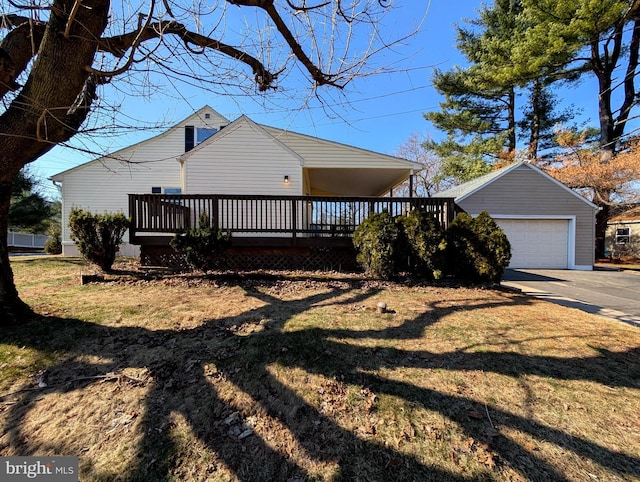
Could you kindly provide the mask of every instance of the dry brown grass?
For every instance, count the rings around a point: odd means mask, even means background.
[[[15,260],[13,266],[21,296],[42,316],[19,327],[5,328],[0,339],[0,424],[0,455],[80,455],[82,480],[160,481],[345,480],[640,480],[640,329],[499,289],[378,283],[355,276],[313,273],[214,277],[172,276],[148,279],[123,272],[102,282],[79,286],[79,272],[87,269],[79,260],[41,258]],[[38,388],[35,374],[43,368],[48,372],[48,387]],[[380,301],[387,303],[390,313],[377,313],[375,307]]]

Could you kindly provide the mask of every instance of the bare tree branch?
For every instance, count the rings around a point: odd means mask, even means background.
[[[120,58],[124,56],[127,51],[148,40],[161,38],[165,35],[175,35],[182,39],[186,46],[190,44],[215,50],[244,63],[251,67],[260,90],[264,91],[271,87],[277,75],[270,73],[258,59],[236,48],[214,39],[188,30],[183,24],[173,21],[151,23],[144,26],[139,30],[121,35],[100,39],[99,50],[110,53]]]
[[[326,85],[331,85],[342,89],[344,85],[337,82],[338,75],[323,72],[308,56],[304,51],[299,41],[284,21],[278,10],[275,6],[273,0],[227,0],[228,3],[240,6],[249,6],[261,8],[267,13],[274,23],[278,31],[298,60],[304,66],[311,76],[317,86]],[[330,1],[323,4],[305,8],[296,7],[288,1],[289,6],[295,10],[300,11],[308,11],[317,9],[330,4]],[[342,17],[349,23],[349,18],[344,14],[340,0],[338,0],[338,8]],[[384,8],[391,2],[385,0],[378,0],[379,5]]]
[[[31,3],[29,4],[19,4],[11,0],[7,0],[9,4],[13,7],[17,9],[24,10],[50,10],[50,6],[41,6],[35,5]]]
[[[10,29],[24,23],[28,23],[31,19],[28,17],[21,16],[13,14],[6,15],[0,15],[0,28],[5,28]]]
[[[71,26],[74,20],[78,10],[81,6],[82,0],[76,0],[74,3],[65,28],[64,34],[64,38],[68,39],[70,34]]]
[[[280,14],[274,5],[272,0],[258,0],[254,1],[248,0],[252,3],[260,3],[257,6],[265,10],[274,23],[278,31],[287,43],[295,56],[305,67],[315,82],[317,86],[324,85],[332,85],[336,87],[342,88],[343,86],[337,83],[335,79],[335,75],[327,74],[321,71],[310,59],[304,51],[299,42],[285,23]]]
[[[304,6],[297,6],[292,3],[291,0],[287,0],[287,5],[294,10],[302,12],[306,12],[324,7],[330,4],[332,2],[328,1],[323,3],[308,7]]]
[[[145,21],[143,25],[139,26],[138,33],[134,38],[130,47],[131,51],[129,58],[125,64],[116,70],[108,72],[99,71],[89,66],[85,67],[89,72],[106,77],[115,76],[121,74],[130,68],[134,61],[134,57],[137,49],[142,42],[142,33],[149,27],[155,8],[155,0],[151,0],[148,13],[145,17]],[[74,7],[77,5],[80,0],[76,0]]]

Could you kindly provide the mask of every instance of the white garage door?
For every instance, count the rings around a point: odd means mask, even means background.
[[[511,244],[512,256],[509,268],[545,268],[564,269],[568,268],[569,221],[553,219],[495,219],[497,223],[506,234]]]

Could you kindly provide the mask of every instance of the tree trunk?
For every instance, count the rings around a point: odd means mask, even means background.
[[[610,205],[605,203],[598,204],[600,208],[596,215],[596,224],[595,229],[596,233],[595,260],[604,258],[605,254],[605,240],[607,225],[610,214]]]
[[[527,158],[531,161],[536,161],[538,154],[538,149],[540,137],[541,124],[540,115],[540,108],[542,85],[539,78],[534,80],[531,93],[531,119],[529,145],[527,151]]]
[[[598,42],[594,41],[591,46],[592,64],[594,72],[598,81],[599,96],[598,103],[600,130],[600,164],[607,164],[615,156],[620,138],[616,137],[615,130],[616,119],[614,117],[612,109],[612,75],[619,56],[621,37],[616,37],[615,46],[610,54],[600,56]],[[605,239],[607,224],[609,217],[611,192],[597,190],[594,194],[594,202],[600,209],[596,215],[595,233],[596,237],[595,259],[605,258]]]
[[[88,115],[95,93],[96,83],[85,67],[91,66],[98,47],[98,41],[106,28],[109,5],[109,0],[84,0],[72,20],[64,12],[73,12],[75,0],[56,0],[51,8],[51,14],[27,82],[20,93],[0,117],[0,303],[3,313],[0,323],[8,321],[10,316],[19,320],[26,307],[18,296],[9,262],[7,241],[8,219],[12,180],[22,167],[49,151],[52,147],[71,138]]]
[[[20,300],[18,293],[15,287],[13,275],[9,260],[9,253],[7,244],[8,228],[8,213],[11,195],[11,182],[0,182],[0,308],[1,317],[3,322],[12,322],[21,321],[29,315],[30,311],[28,306]]]
[[[508,145],[508,149],[509,153],[515,153],[517,145],[516,131],[515,104],[515,89],[511,87],[508,94],[508,124],[509,128]]]
[[[611,196],[612,192],[608,190],[596,190],[594,193],[594,203],[600,208],[596,215],[595,234],[596,238],[595,249],[595,259],[601,259],[605,257],[605,241],[607,225],[610,215]],[[610,142],[601,146],[600,163],[609,163],[615,154],[614,144]]]

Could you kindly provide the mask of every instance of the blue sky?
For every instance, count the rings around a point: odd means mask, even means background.
[[[437,139],[441,135],[424,120],[422,113],[437,110],[441,99],[430,83],[434,68],[446,70],[465,62],[455,48],[454,23],[476,16],[475,12],[481,3],[474,0],[426,1],[406,0],[396,1],[386,27],[401,35],[420,25],[420,31],[402,46],[396,47],[377,61],[383,63],[393,62],[393,72],[356,79],[344,93],[324,88],[322,104],[312,98],[308,104],[304,102],[305,93],[302,89],[296,100],[282,100],[277,93],[266,97],[234,97],[215,95],[193,88],[168,89],[145,98],[126,95],[109,88],[103,92],[107,103],[118,104],[119,122],[136,127],[162,122],[166,126],[174,124],[206,104],[232,120],[243,114],[258,122],[376,151],[392,154],[414,131]],[[97,156],[62,147],[57,147],[31,165],[32,172],[44,179],[54,174],[85,162]],[[85,139],[75,139],[71,144],[100,152],[110,152],[154,135],[160,131],[130,129],[113,136],[98,136],[93,146]],[[597,120],[595,87],[586,82],[578,90],[559,93],[561,100],[567,97],[583,109],[583,118],[590,119],[592,124]],[[55,196],[55,188],[46,180],[44,186],[46,195]]]

